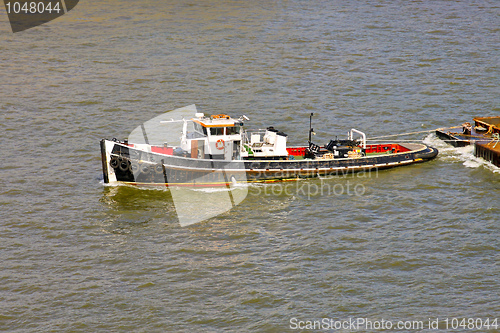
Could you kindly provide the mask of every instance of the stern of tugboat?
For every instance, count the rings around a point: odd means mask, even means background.
[[[439,154],[438,149],[435,148],[422,143],[409,143],[400,145],[406,148],[411,150],[410,151],[414,152],[414,157],[413,155],[414,160],[418,162],[421,161],[428,161],[433,159]]]
[[[111,153],[113,146],[113,142],[110,141],[103,138],[100,142],[101,153],[101,157],[103,176],[103,180],[105,184],[106,184],[110,183],[110,179],[112,179],[116,182],[116,177],[112,171],[113,170],[110,166],[110,161]]]

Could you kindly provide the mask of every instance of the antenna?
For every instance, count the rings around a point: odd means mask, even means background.
[[[308,142],[310,146],[311,140],[311,136],[313,132],[312,123],[312,118],[314,114],[312,112],[310,115],[310,125],[309,134],[309,138]]]

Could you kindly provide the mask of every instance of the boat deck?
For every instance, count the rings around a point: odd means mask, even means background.
[[[411,151],[415,148],[410,146],[411,144],[404,145],[396,144],[374,144],[372,145],[367,145],[365,150],[366,156],[372,156],[383,155],[393,153],[398,153]],[[303,159],[306,153],[307,147],[288,147],[287,150],[289,155],[293,156],[293,159],[298,160]],[[318,152],[326,154],[331,152],[323,148]]]
[[[488,129],[488,133],[500,133],[500,117],[479,117],[473,119],[475,123],[476,126],[482,126]]]

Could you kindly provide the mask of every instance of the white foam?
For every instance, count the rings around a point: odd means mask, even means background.
[[[485,160],[481,158],[474,156],[474,146],[472,145],[467,146],[458,148],[452,146],[441,140],[433,133],[427,136],[422,142],[436,148],[440,151],[438,157],[444,160],[455,162],[461,162],[465,167],[472,168],[478,168],[483,167],[495,173],[500,173],[500,168]]]

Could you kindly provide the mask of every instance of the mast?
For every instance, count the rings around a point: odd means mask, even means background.
[[[310,122],[309,137],[308,142],[310,146],[311,143],[311,137],[313,132],[312,123],[312,118],[314,114],[312,112],[310,115]]]

